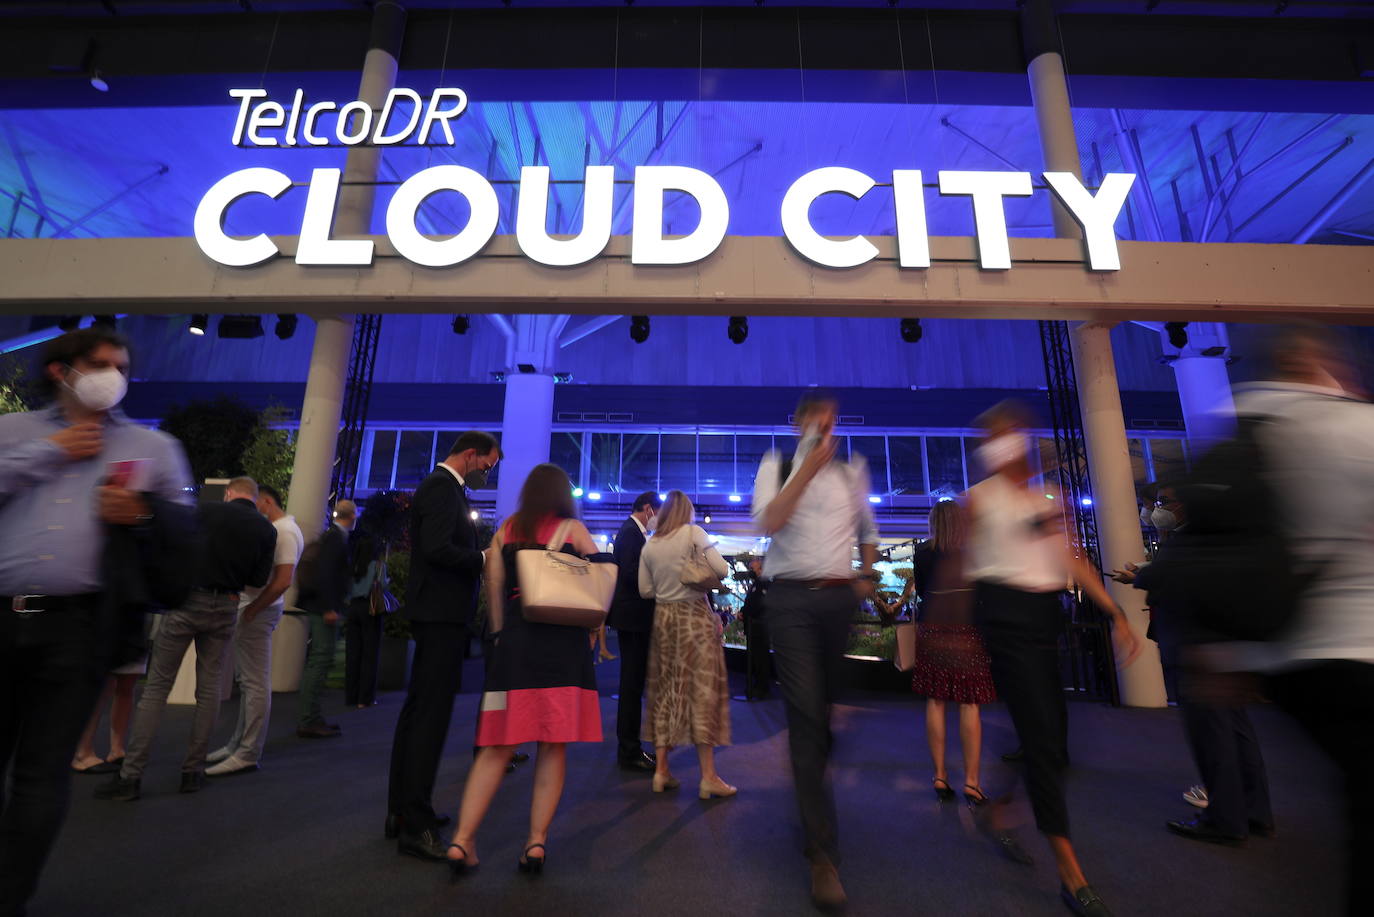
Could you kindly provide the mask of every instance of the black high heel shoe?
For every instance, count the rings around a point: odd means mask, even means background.
[[[937,798],[941,802],[945,802],[954,800],[956,795],[946,780],[942,778],[934,778],[933,783],[933,789]]]
[[[971,784],[964,784],[964,797],[967,803],[970,808],[975,808],[987,805],[991,801],[983,792],[979,786]]]
[[[528,846],[518,862],[518,870],[523,873],[534,875],[541,875],[545,861],[545,856],[535,857],[530,856],[530,851],[537,848],[546,851],[545,845],[539,843]]]
[[[476,869],[476,866],[469,866],[467,859],[469,855],[465,848],[461,845],[456,843],[452,843],[448,845],[448,849],[457,849],[463,854],[463,859],[457,860],[451,858],[447,858],[447,862],[451,873],[451,878],[455,881],[462,876],[470,869]]]

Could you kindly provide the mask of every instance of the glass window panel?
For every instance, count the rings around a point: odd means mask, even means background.
[[[399,452],[397,454],[395,484],[398,489],[410,490],[416,488],[433,468],[432,460],[435,433],[431,430],[424,431],[401,431]]]
[[[620,487],[621,434],[617,433],[598,433],[591,434],[591,450],[590,481],[586,489],[608,493],[619,493]]]
[[[582,486],[580,475],[583,436],[580,432],[554,432],[551,437],[550,462],[562,468],[567,473],[574,486]]]
[[[867,460],[871,478],[871,493],[882,495],[889,492],[886,464],[886,448],[883,436],[852,436],[850,440],[851,453],[861,455]]]
[[[1147,467],[1145,459],[1143,440],[1136,438],[1128,439],[1128,448],[1133,474],[1133,480],[1137,488],[1144,484],[1149,480]]]
[[[1049,483],[1058,486],[1062,486],[1059,471],[1060,461],[1054,437],[1036,437],[1034,441],[1035,456],[1038,460],[1040,473],[1035,480],[1039,483]],[[982,475],[981,471],[970,467],[970,474]]]
[[[671,489],[678,489],[690,495],[697,493],[696,474],[697,476],[696,461],[697,436],[693,434],[664,434],[661,438],[661,486],[665,492]]]
[[[926,493],[923,464],[922,438],[918,436],[889,436],[888,441],[891,465],[891,484],[894,494],[922,494]]]
[[[836,458],[842,462],[847,462],[850,457],[850,435],[836,435]]]
[[[623,434],[621,476],[621,485],[625,492],[635,495],[644,492],[658,489],[659,438],[657,433],[639,434],[628,434]]]
[[[1151,449],[1156,480],[1162,481],[1176,478],[1186,474],[1187,468],[1182,439],[1160,439],[1151,439]]]
[[[768,435],[753,435],[748,434],[735,436],[736,454],[736,479],[741,495],[752,494],[755,478],[764,454],[772,448],[772,438]]]
[[[380,430],[374,432],[369,474],[366,486],[375,489],[386,489],[390,487],[397,434],[396,430]]]
[[[698,483],[699,493],[716,495],[739,493],[735,489],[734,466],[734,435],[703,434],[698,437]]]
[[[927,437],[927,454],[931,496],[954,496],[962,492],[965,488],[963,461],[960,441],[959,437]]]

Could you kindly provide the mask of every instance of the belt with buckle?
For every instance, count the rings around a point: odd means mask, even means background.
[[[20,615],[29,615],[46,612],[61,612],[90,606],[99,594],[85,594],[69,596],[56,596],[36,594],[10,596],[6,598],[11,610]]]
[[[237,600],[240,595],[239,591],[223,588],[203,586],[196,586],[192,591],[210,595],[217,596]]]

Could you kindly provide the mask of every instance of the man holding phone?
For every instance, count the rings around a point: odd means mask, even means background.
[[[813,899],[821,908],[841,908],[847,900],[838,876],[837,817],[826,773],[831,748],[830,707],[837,694],[849,630],[859,602],[874,595],[878,534],[868,499],[869,479],[866,462],[860,455],[843,462],[837,458],[838,441],[833,434],[838,406],[835,397],[819,391],[806,393],[795,410],[794,421],[801,438],[797,454],[787,459],[774,450],[763,458],[755,483],[752,508],[753,520],[772,541],[762,569],[768,584],[768,619],[776,669],[786,707],[791,761],[811,869]],[[856,540],[861,549],[861,571],[853,570],[852,553]]]
[[[117,532],[138,541],[160,539],[170,527],[189,520],[191,483],[185,455],[176,439],[129,421],[117,408],[127,388],[130,357],[127,341],[111,329],[96,325],[49,340],[40,360],[38,385],[53,403],[42,410],[0,416],[0,774],[9,771],[9,784],[0,795],[0,914],[21,913],[61,827],[69,801],[71,757],[110,669],[123,663],[117,623],[129,600],[107,576],[106,545]]]

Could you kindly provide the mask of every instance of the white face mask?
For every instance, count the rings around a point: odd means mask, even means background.
[[[127,392],[127,380],[123,373],[113,367],[84,373],[69,367],[74,375],[78,377],[74,383],[68,382],[64,383],[86,409],[93,411],[107,411],[120,403]]]
[[[1029,436],[1023,433],[1007,433],[985,442],[975,450],[975,455],[980,464],[989,472],[996,472],[1009,465],[1026,457],[1029,446]]]
[[[1171,531],[1178,526],[1177,518],[1173,512],[1162,507],[1155,507],[1151,514],[1151,523],[1156,529],[1162,533]]]

